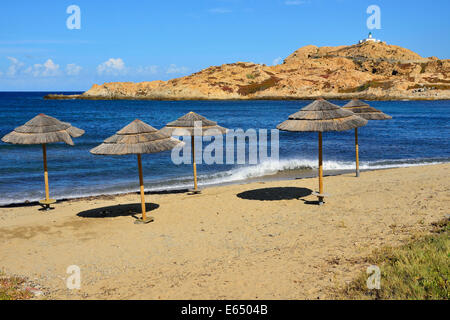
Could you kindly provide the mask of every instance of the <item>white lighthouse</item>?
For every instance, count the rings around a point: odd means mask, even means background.
[[[368,37],[362,40],[358,40],[360,41],[357,43],[361,44],[367,42],[373,42],[377,43],[381,42],[381,40],[373,38],[372,34],[373,33],[369,32]]]

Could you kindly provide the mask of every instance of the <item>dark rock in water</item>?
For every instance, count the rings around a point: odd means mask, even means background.
[[[54,94],[51,94],[44,96],[44,99],[49,100],[57,100],[74,99],[82,99],[81,95],[72,95]]]

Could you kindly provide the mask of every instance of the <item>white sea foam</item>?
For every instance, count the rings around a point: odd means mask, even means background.
[[[239,181],[267,176],[272,176],[282,172],[298,170],[312,170],[318,168],[318,161],[311,159],[291,159],[289,160],[282,160],[274,162],[270,161],[262,163],[258,165],[242,167],[204,177],[204,184],[228,183],[227,182]],[[370,170],[390,168],[401,167],[405,167],[436,164],[448,162],[447,160],[423,159],[413,160],[409,159],[403,160],[390,160],[366,162],[360,162],[360,170]],[[323,166],[325,171],[330,170],[351,170],[355,169],[355,162],[349,161],[324,161]]]

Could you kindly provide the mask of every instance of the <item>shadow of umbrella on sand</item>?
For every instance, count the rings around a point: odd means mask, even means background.
[[[45,188],[45,200],[38,201],[45,210],[51,210],[50,205],[57,201],[49,198],[49,187],[48,178],[46,145],[51,143],[64,142],[69,145],[73,146],[74,144],[71,138],[75,138],[83,135],[85,131],[72,126],[70,123],[63,122],[57,119],[41,113],[26,123],[22,126],[16,128],[10,133],[1,138],[3,142],[11,144],[32,145],[41,144],[43,151],[44,174]]]
[[[323,172],[322,149],[322,133],[328,131],[343,131],[366,125],[368,121],[355,115],[353,112],[344,109],[323,99],[318,99],[290,116],[287,120],[277,126],[277,129],[284,131],[299,132],[318,132],[319,144],[319,192],[314,193],[318,198],[319,205],[322,205],[325,195],[323,191]]]
[[[143,178],[141,158],[141,154],[145,154],[156,153],[172,149],[183,144],[184,143],[167,135],[162,133],[156,129],[140,120],[137,119],[119,131],[114,135],[105,140],[102,144],[92,149],[90,152],[96,155],[122,155],[137,154],[139,172],[142,218],[137,220],[136,223],[142,223],[146,224],[154,220],[152,217],[146,218],[146,209]]]
[[[299,199],[311,195],[312,191],[306,188],[288,187],[275,187],[271,188],[264,188],[245,191],[238,194],[237,195],[238,198],[249,200],[270,201],[290,200]]]
[[[84,218],[113,218],[117,217],[133,215],[141,209],[141,203],[136,203],[138,204],[133,204],[115,205],[104,207],[86,210],[78,213],[77,216]],[[151,203],[146,203],[146,211],[150,211],[155,210],[159,208],[159,204]]]
[[[372,107],[366,103],[358,99],[354,99],[342,107],[343,109],[351,111],[358,116],[367,120],[388,120],[392,119],[392,117],[375,108]],[[355,141],[356,163],[356,177],[360,177],[359,166],[359,155],[358,132],[358,128],[355,128]]]
[[[194,185],[194,189],[190,191],[194,194],[199,193],[197,182],[197,175],[195,155],[195,136],[213,136],[226,134],[227,129],[220,126],[215,122],[208,119],[194,112],[189,112],[189,113],[172,122],[168,123],[165,127],[161,129],[161,132],[168,135],[181,136],[191,136],[191,150],[193,167]]]

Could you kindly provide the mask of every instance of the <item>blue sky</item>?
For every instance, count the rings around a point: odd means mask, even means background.
[[[450,0],[419,1],[389,0],[199,0],[129,0],[125,1],[113,0],[44,0],[34,1],[16,0],[0,2],[0,91],[31,90],[59,91],[64,90],[88,90],[92,84],[113,81],[140,81],[165,80],[195,72],[208,66],[239,61],[248,61],[272,65],[302,46],[313,44],[319,46],[351,45],[367,35],[367,6],[374,4],[381,8],[381,29],[373,31],[375,37],[412,50],[423,56],[435,56],[450,59],[449,20]],[[81,11],[81,30],[69,30],[65,24],[69,15],[65,10],[71,5],[78,5]]]

